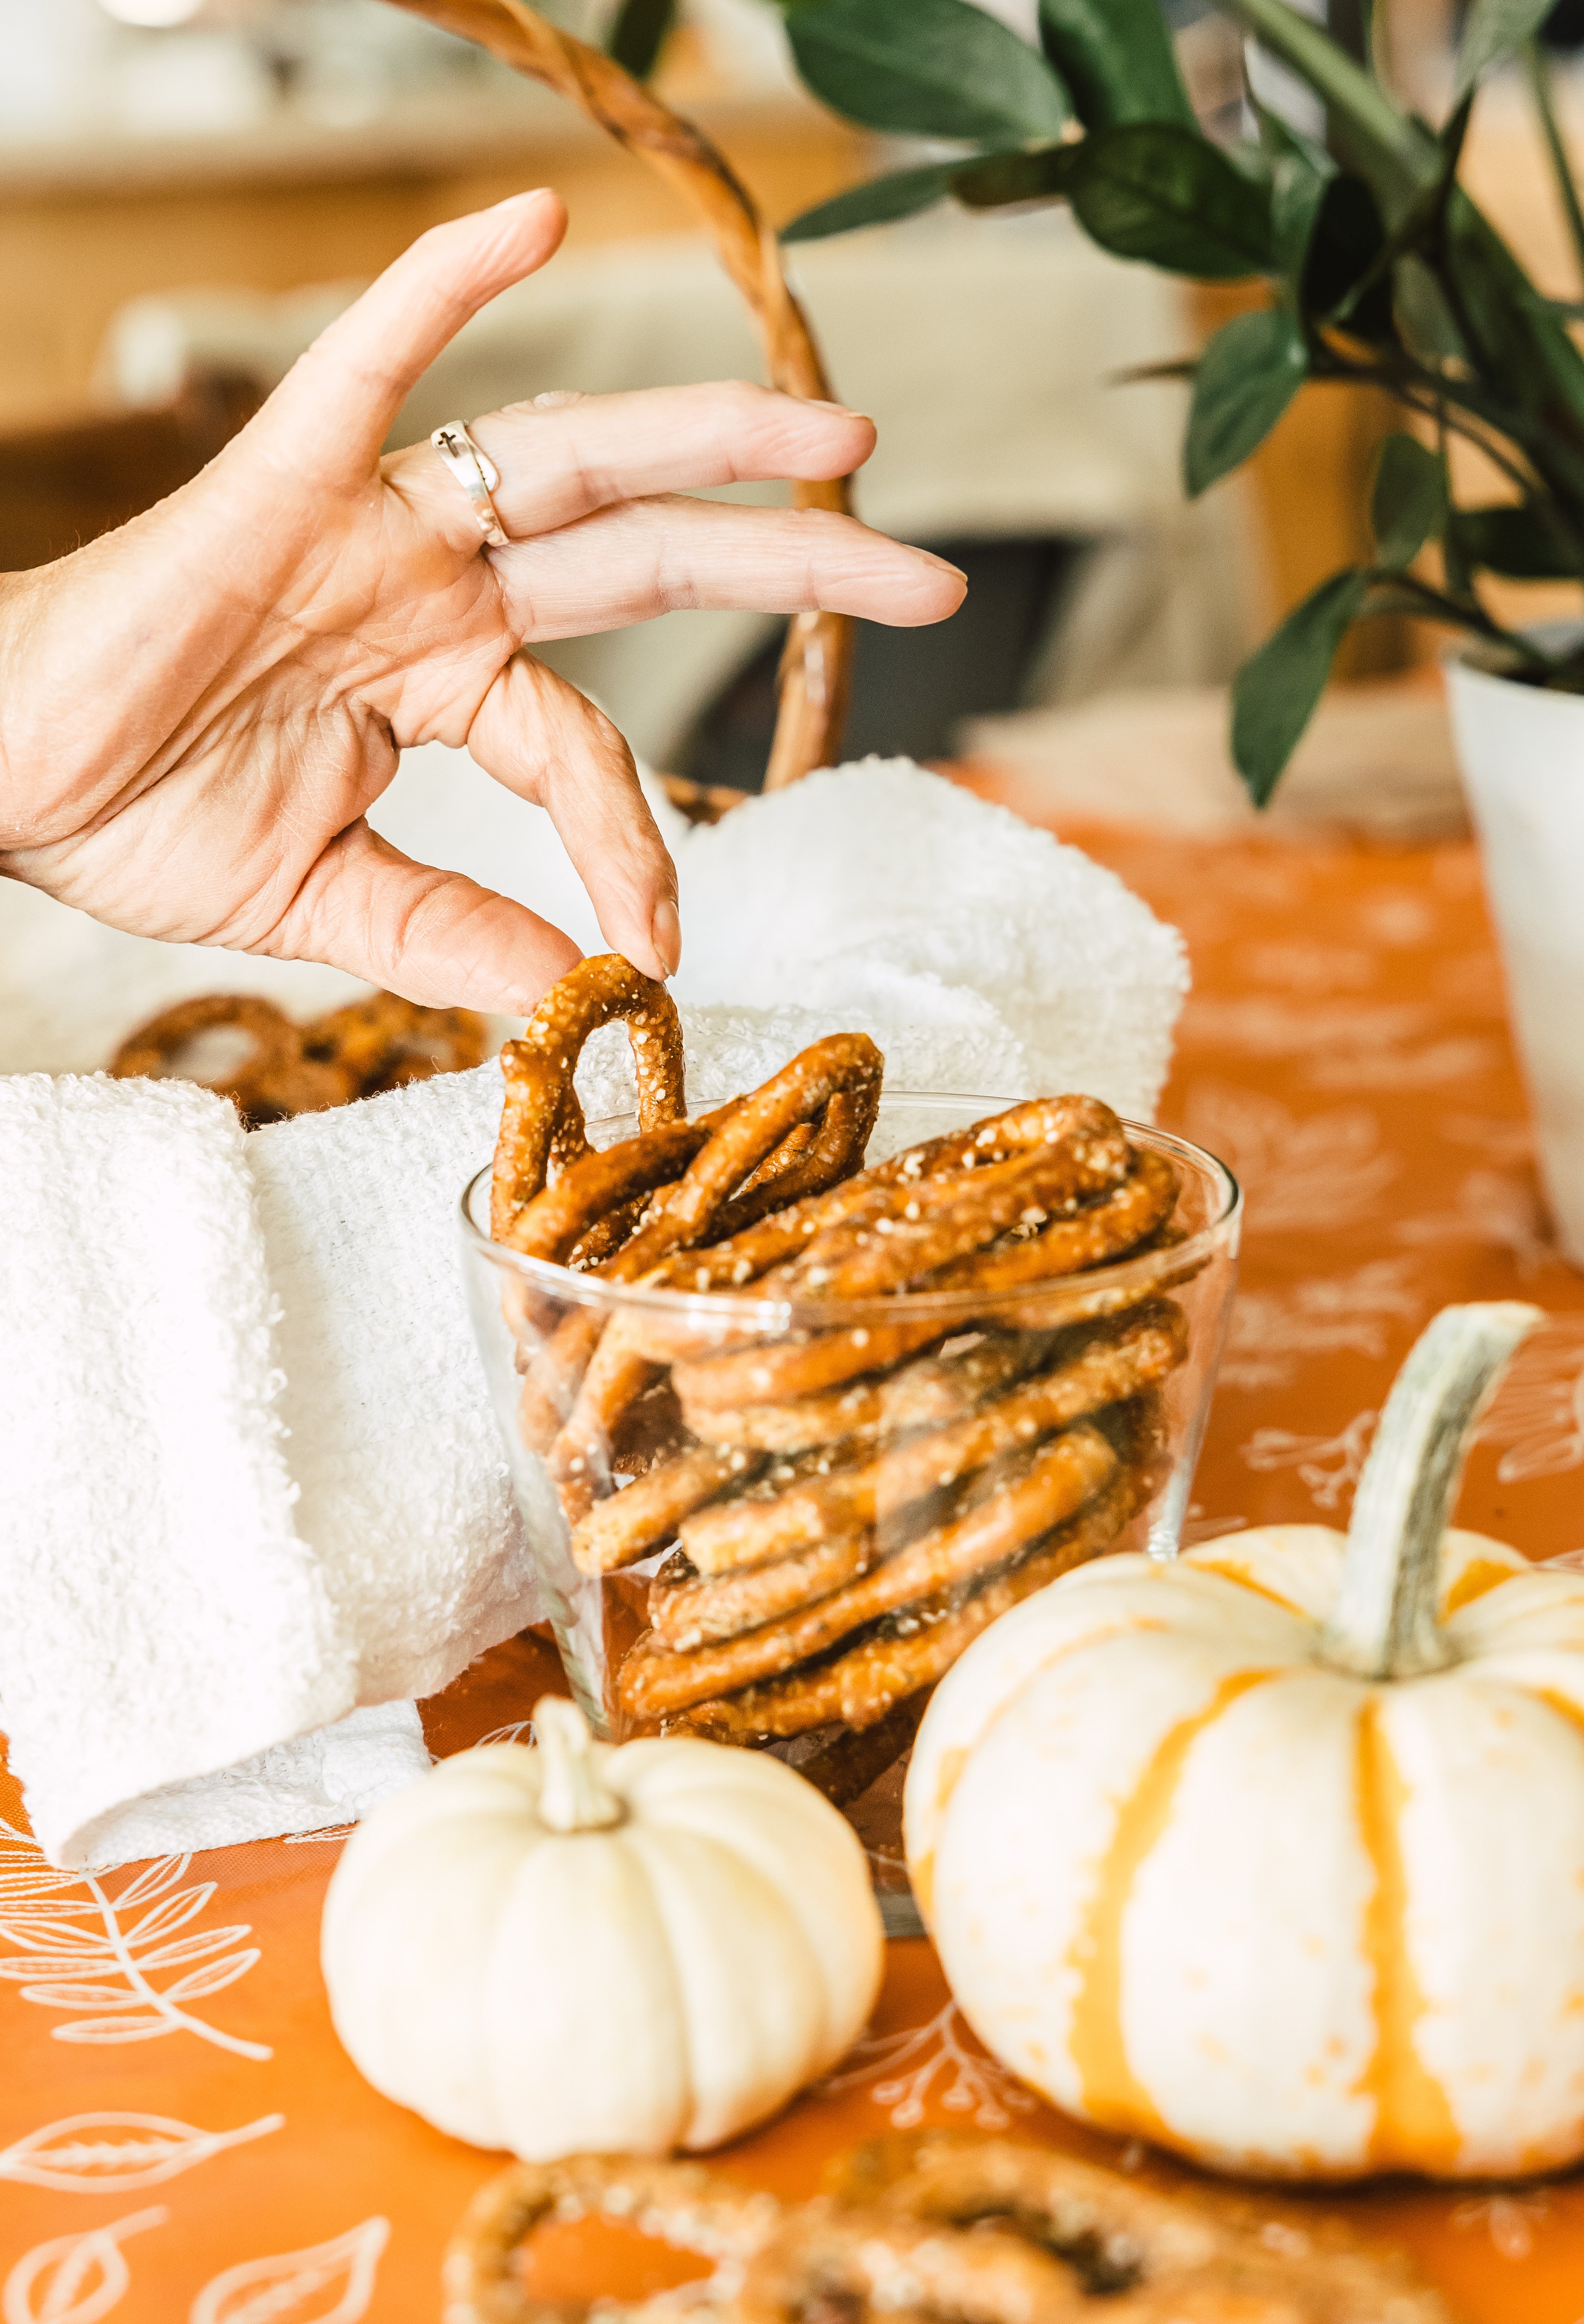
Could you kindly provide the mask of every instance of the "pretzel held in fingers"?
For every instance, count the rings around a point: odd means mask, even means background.
[[[493,1239],[517,1248],[514,1231],[520,1213],[544,1188],[553,1166],[565,1167],[588,1151],[583,1117],[572,1077],[588,1034],[614,1018],[626,1019],[632,1048],[640,1127],[647,1131],[679,1119],[685,1111],[683,1044],[677,1012],[663,985],[643,975],[621,955],[611,954],[583,960],[544,996],[520,1038],[505,1044],[501,1056],[506,1092],[492,1180],[491,1233]]]

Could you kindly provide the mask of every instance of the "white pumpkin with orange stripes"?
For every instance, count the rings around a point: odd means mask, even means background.
[[[949,1673],[926,1714],[907,1777],[905,1831],[913,1881],[958,2002],[974,2030],[1008,2067],[1068,2112],[1239,2172],[1338,2179],[1399,2169],[1455,2179],[1552,2170],[1584,2155],[1584,1574],[1538,1569],[1503,1544],[1445,1528],[1469,1434],[1502,1366],[1538,1311],[1508,1304],[1444,1310],[1416,1345],[1394,1388],[1346,1536],[1316,1526],[1227,1536],[1168,1563],[1123,1556],[1082,1567],[995,1623]]]

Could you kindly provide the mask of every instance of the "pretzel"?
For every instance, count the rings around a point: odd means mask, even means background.
[[[234,1102],[248,1124],[255,1126],[344,1104],[363,1093],[355,1072],[342,1063],[305,1058],[300,1028],[270,1002],[249,995],[207,995],[177,1003],[138,1027],[116,1050],[108,1070],[116,1078],[170,1077],[181,1049],[203,1034],[232,1030],[248,1038],[251,1052],[212,1075],[187,1076]]]
[[[682,1546],[696,1569],[705,1575],[744,1565],[756,1565],[853,1526],[881,1524],[889,1513],[953,1484],[959,1476],[1006,1453],[1025,1448],[1087,1414],[1126,1399],[1175,1369],[1187,1354],[1186,1323],[1179,1308],[1163,1302],[1082,1339],[1056,1367],[986,1403],[968,1417],[944,1429],[914,1438],[861,1466],[848,1467],[767,1504],[736,1501],[691,1517],[681,1526]]]
[[[653,1547],[674,1537],[679,1522],[729,1484],[751,1477],[764,1457],[733,1448],[696,1447],[654,1469],[619,1493],[597,1504],[572,1527],[572,1556],[583,1572],[597,1575],[635,1562]]]
[[[694,1123],[675,1123],[652,1135],[651,1144],[675,1140],[680,1154],[685,1133],[697,1140],[687,1167],[656,1204],[649,1219],[600,1273],[608,1279],[633,1281],[677,1250],[702,1240],[735,1189],[751,1182],[802,1124],[818,1120],[822,1125],[808,1151],[814,1167],[825,1172],[866,1143],[878,1107],[883,1058],[864,1035],[837,1035],[813,1044],[756,1092]],[[630,1404],[653,1376],[648,1358],[628,1346],[625,1326],[608,1352],[590,1366],[549,1456],[553,1477],[586,1476]],[[615,1185],[614,1202],[629,1200],[643,1166],[641,1139],[608,1153],[631,1156],[629,1164],[599,1176],[596,1157],[588,1157],[520,1213],[515,1229],[518,1243],[557,1244],[535,1255],[556,1256],[576,1240],[564,1220],[575,1219],[578,1235],[588,1231],[588,1207],[603,1184]],[[846,1100],[833,1148],[821,1146],[824,1120],[838,1099]]]
[[[753,2259],[733,2308],[735,2324],[805,2324],[805,2319],[831,2317],[852,2324],[882,2319],[896,2324],[1062,2324],[1076,2315],[1060,2265],[1016,2236],[994,2233],[949,2234],[897,2213],[843,2209],[815,2202],[801,2207]]]
[[[1195,2181],[1173,2190],[1024,2142],[927,2130],[882,2138],[833,2159],[824,2175],[827,2201],[838,2219],[857,2205],[884,2241],[887,2219],[918,2231],[973,2229],[971,2241],[1007,2233],[1037,2250],[1060,2283],[1024,2313],[1031,2319],[1103,2317],[1111,2324],[1451,2324],[1445,2305],[1400,2254],[1369,2249],[1337,2216]],[[797,2259],[797,2214],[790,2214],[751,2266],[738,2315],[757,2324],[778,2312],[762,2303],[776,2273]]]
[[[1047,1540],[954,1605],[952,1591],[878,1626],[875,1635],[814,1671],[796,1670],[782,1678],[692,1706],[675,1723],[679,1729],[714,1740],[741,1743],[797,1735],[837,1721],[860,1731],[878,1723],[896,1704],[938,1680],[980,1632],[1011,1606],[1108,1546],[1159,1482],[1151,1471],[1127,1468]]]
[[[302,1053],[310,1061],[339,1065],[353,1073],[361,1095],[377,1094],[442,1074],[474,1067],[483,1062],[488,1035],[483,1019],[469,1010],[424,1007],[382,991],[317,1018],[300,1028]]]
[[[649,1595],[649,1615],[655,1635],[679,1655],[754,1628],[797,1608],[816,1602],[867,1571],[875,1555],[871,1536],[854,1533],[815,1545],[770,1565],[702,1579],[679,1550],[656,1575]]]
[[[1128,1148],[1114,1113],[1092,1099],[1073,1099],[1017,1110],[1018,1127],[1039,1125],[1049,1140],[993,1159],[980,1148],[958,1168],[898,1173],[893,1179],[877,1178],[869,1204],[814,1239],[797,1266],[778,1269],[766,1285],[780,1296],[861,1298],[902,1286],[1019,1227],[1027,1231],[1077,1209],[1079,1202],[1117,1187],[1128,1174]]]
[[[713,1646],[677,1654],[642,1641],[624,1658],[616,1678],[617,1701],[622,1709],[640,1719],[658,1719],[797,1666],[872,1619],[940,1596],[1006,1563],[1027,1545],[1061,1525],[1110,1482],[1119,1467],[1118,1454],[1100,1430],[1082,1422],[1049,1443],[1009,1463],[981,1502],[912,1542],[864,1575],[795,1614]]]
[[[951,1328],[931,1318],[918,1318],[895,1323],[863,1324],[828,1331],[803,1330],[781,1340],[674,1364],[672,1378],[679,1396],[689,1406],[732,1407],[815,1395],[859,1377],[885,1370],[926,1348],[940,1345]]]
[[[1055,1334],[990,1333],[953,1355],[924,1355],[878,1379],[867,1378],[827,1394],[773,1404],[717,1409],[706,1405],[683,1404],[681,1412],[688,1428],[704,1441],[782,1452],[842,1442],[863,1444],[965,1416],[984,1398],[1036,1370],[1055,1342]]]
[[[505,1044],[500,1055],[506,1092],[492,1180],[491,1237],[515,1248],[514,1230],[520,1213],[545,1187],[553,1168],[562,1168],[588,1153],[582,1110],[574,1085],[575,1068],[585,1042],[596,1028],[615,1019],[626,1019],[632,1051],[640,1128],[647,1132],[679,1120],[685,1111],[683,1045],[677,1012],[663,985],[641,974],[619,954],[610,954],[584,959],[544,995],[520,1037]]]
[[[691,2318],[724,2318],[743,2267],[776,2230],[785,2213],[777,2199],[695,2163],[619,2154],[581,2155],[549,2163],[518,2163],[487,2183],[475,2196],[447,2248],[442,2272],[443,2324],[583,2324],[589,2303],[535,2297],[524,2285],[520,2259],[538,2229],[548,2224],[600,2216],[716,2264],[714,2276],[677,2292],[663,2293],[633,2306],[600,2300],[601,2324],[686,2324]]]

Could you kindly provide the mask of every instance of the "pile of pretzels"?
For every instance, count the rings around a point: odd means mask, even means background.
[[[636,1290],[705,1295],[697,1307],[557,1296],[536,1269],[512,1280],[507,1301],[521,1375],[519,1432],[555,1480],[580,1573],[602,1577],[672,1549],[648,1588],[648,1626],[612,1674],[612,1723],[627,1733],[669,1727],[738,1742],[873,1728],[916,1700],[996,1614],[1113,1541],[1163,1481],[1166,1452],[1160,1387],[1187,1354],[1187,1319],[1165,1290],[1186,1274],[1174,1170],[1159,1153],[1134,1148],[1107,1106],[1081,1095],[1028,1101],[864,1169],[884,1061],[862,1034],[818,1040],[756,1091],[691,1120],[685,1116],[681,1030],[666,990],[610,954],[584,962],[556,986],[502,1058],[507,1093],[492,1183],[491,1237],[525,1257]],[[589,1032],[615,1017],[627,1022],[636,1067],[640,1135],[592,1151],[572,1077]]]
[[[792,2205],[697,2163],[599,2154],[513,2167],[482,2190],[451,2244],[445,2262],[443,2324],[580,2324],[596,2313],[604,2324],[812,2324],[813,2319],[898,2324],[1067,2324],[1091,2312],[1110,2324],[1451,2324],[1446,2306],[1401,2254],[1364,2245],[1343,2220],[1310,2208],[1202,2185],[1173,2189],[1022,2142],[928,2130],[876,2141],[834,2159],[821,2199]],[[588,2218],[615,2223],[705,2261],[708,2273],[640,2302],[562,2301],[532,2291],[535,2237],[548,2226]]]
[[[488,1033],[483,1019],[467,1010],[423,1007],[382,991],[302,1023],[260,997],[235,994],[206,995],[179,1002],[140,1026],[120,1045],[108,1068],[114,1078],[189,1078],[233,1101],[249,1128],[334,1107],[483,1062]]]

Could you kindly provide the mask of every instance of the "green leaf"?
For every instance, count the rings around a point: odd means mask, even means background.
[[[1423,261],[1411,254],[1397,262],[1392,275],[1395,316],[1399,331],[1412,352],[1432,365],[1439,360],[1467,363],[1469,352],[1437,276]]]
[[[1408,567],[1430,537],[1441,535],[1450,510],[1441,457],[1410,435],[1394,432],[1383,443],[1372,498],[1371,521],[1380,565],[1395,570]]]
[[[958,200],[970,208],[987,208],[1024,202],[1068,198],[1083,168],[1091,139],[1006,152],[956,165],[952,189]]]
[[[1165,270],[1202,279],[1239,279],[1268,269],[1273,263],[1269,192],[1239,171],[1205,137],[1171,124],[1136,124],[1091,134],[1079,148],[1084,159],[1070,198],[1081,223],[1100,245],[1122,257],[1149,261]]]
[[[812,91],[837,111],[870,128],[987,143],[1048,138],[1058,133],[1069,114],[1065,90],[1040,53],[968,0],[797,0],[787,7],[787,30],[799,71]]]
[[[1460,556],[1469,567],[1480,567],[1514,579],[1584,579],[1584,559],[1542,505],[1500,505],[1454,512],[1450,530]]]
[[[607,53],[638,79],[646,79],[652,69],[677,16],[677,0],[623,0],[607,39]]]
[[[1232,686],[1231,747],[1235,764],[1257,807],[1268,801],[1322,693],[1342,637],[1361,609],[1370,583],[1368,572],[1351,567],[1331,577],[1310,595],[1239,670]]]
[[[1323,174],[1312,168],[1304,157],[1287,153],[1277,158],[1273,173],[1271,211],[1273,251],[1276,266],[1296,299],[1300,299],[1311,244],[1334,171]]]
[[[1199,134],[1165,124],[1131,124],[1034,152],[997,155],[962,166],[952,189],[960,201],[975,209],[1034,199],[1066,197],[1092,239],[1113,254],[1201,279],[1239,279],[1270,269],[1273,260],[1269,188],[1246,175]]]
[[[1513,53],[1536,32],[1553,5],[1553,0],[1474,0],[1465,22],[1457,64],[1457,89],[1460,95],[1472,88],[1486,70]]]
[[[1308,374],[1309,352],[1303,330],[1286,306],[1275,306],[1229,320],[1212,337],[1198,364],[1184,447],[1184,478],[1189,496],[1196,496],[1247,458],[1268,435]]]
[[[1169,124],[1128,124],[1036,154],[1002,156],[965,168],[953,189],[970,208],[1064,193],[1091,239],[1116,254],[1201,279],[1238,279],[1269,269],[1273,263],[1269,188],[1248,177],[1198,133]]]
[[[853,229],[899,219],[928,208],[949,194],[962,162],[953,161],[899,171],[861,184],[801,214],[781,230],[780,240],[787,244],[815,241]]]
[[[1044,51],[1070,91],[1074,113],[1087,129],[1105,128],[1133,121],[1173,121],[1192,129],[1195,119],[1179,74],[1170,37],[1157,0],[1039,0],[1039,30]]]

